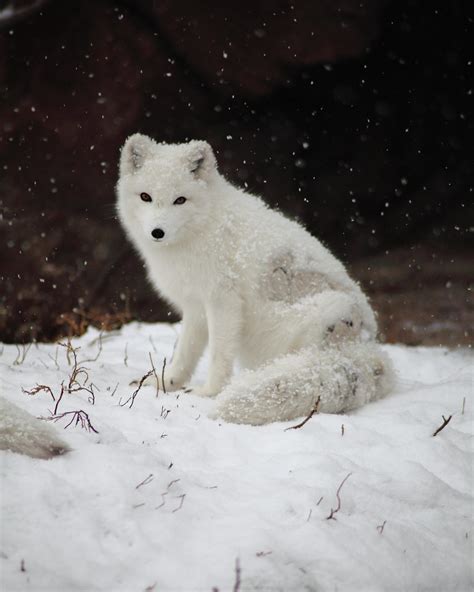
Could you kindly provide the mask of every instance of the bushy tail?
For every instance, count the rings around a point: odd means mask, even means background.
[[[0,396],[0,450],[8,450],[36,458],[47,459],[66,452],[70,450],[69,446],[57,435],[55,429],[51,426],[43,421],[39,420],[10,402]]]
[[[320,396],[320,413],[337,413],[352,410],[366,403],[383,397],[392,388],[394,377],[391,363],[388,357],[376,343],[368,343],[352,342],[322,349],[310,348],[280,358],[261,368],[240,373],[219,395],[216,402],[217,407],[214,416],[229,422],[259,425],[277,421],[284,421],[307,415],[311,412]]]

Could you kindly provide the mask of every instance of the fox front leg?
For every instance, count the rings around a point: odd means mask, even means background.
[[[172,391],[181,389],[190,379],[203,352],[207,342],[208,337],[207,320],[204,310],[198,307],[191,307],[184,310],[182,330],[169,368],[165,372],[165,386],[166,390]]]
[[[161,376],[158,376],[158,387],[167,391],[175,391],[181,389],[189,381],[202,354],[206,345],[208,336],[207,321],[204,309],[197,306],[192,306],[184,310],[182,327],[171,362],[164,370],[164,386],[161,382]],[[146,379],[145,384],[151,384],[155,387],[157,378],[152,375]]]
[[[214,297],[206,308],[207,321],[209,336],[209,367],[207,380],[204,385],[190,388],[189,392],[203,396],[216,396],[229,381],[231,377],[239,341],[242,323],[242,306],[240,300],[235,296],[225,292],[223,295]]]

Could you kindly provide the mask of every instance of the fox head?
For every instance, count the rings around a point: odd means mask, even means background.
[[[164,245],[171,245],[184,241],[199,230],[211,205],[209,195],[218,177],[216,161],[212,149],[206,141],[193,141],[181,144],[159,144],[147,136],[140,134],[134,134],[127,139],[121,151],[119,180],[117,186],[117,211],[121,222],[132,239],[141,246],[160,248]]]

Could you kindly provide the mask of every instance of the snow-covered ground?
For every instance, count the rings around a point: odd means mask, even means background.
[[[94,329],[72,343],[88,372],[77,377],[95,392],[95,404],[86,390],[64,395],[57,412],[83,410],[98,433],[69,425],[70,415],[55,424],[74,451],[48,462],[1,451],[1,507],[0,587],[3,591],[94,592],[250,590],[285,591],[467,591],[472,589],[473,450],[472,437],[473,352],[386,345],[398,373],[400,383],[393,395],[347,416],[315,415],[300,429],[284,430],[297,422],[256,427],[224,424],[206,418],[214,401],[183,394],[165,394],[145,386],[126,404],[136,387],[129,384],[150,370],[150,353],[159,374],[164,356],[170,354],[177,333],[174,326],[133,324],[101,338]],[[40,344],[27,350],[6,344],[0,354],[2,395],[35,415],[47,417],[56,405],[47,391],[30,396],[21,391],[41,384],[50,386],[56,397],[71,372],[63,346]],[[431,434],[451,415],[451,421],[435,438]],[[204,360],[197,373],[203,378],[206,364]]]

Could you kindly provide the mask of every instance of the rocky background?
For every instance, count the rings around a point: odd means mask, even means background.
[[[0,340],[11,342],[54,339],[61,335],[82,332],[89,323],[111,329],[130,319],[163,320],[174,318],[147,285],[141,264],[129,246],[114,216],[114,195],[119,149],[127,135],[137,130],[169,143],[194,138],[208,139],[216,151],[221,172],[300,220],[343,259],[368,291],[379,314],[381,331],[386,340],[430,344],[465,345],[472,341],[474,322],[473,99],[474,81],[472,57],[473,21],[465,2],[356,0],[201,0],[131,0],[118,3],[106,0],[11,0],[0,5]]]

